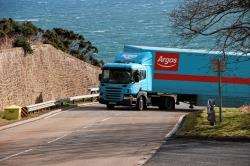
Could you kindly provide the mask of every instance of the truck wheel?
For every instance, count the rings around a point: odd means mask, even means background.
[[[111,104],[107,104],[106,107],[107,105],[107,109],[112,110],[110,109],[114,109],[115,105]]]
[[[169,106],[170,110],[175,110],[175,99],[172,97],[169,98],[169,102],[170,108]]]
[[[146,98],[143,97],[144,102],[143,107],[144,110],[147,110],[147,102]]]
[[[175,108],[175,99],[172,97],[162,97],[161,100],[161,104],[159,105],[159,109],[164,110],[174,110]]]
[[[142,96],[141,96],[137,99],[136,108],[137,110],[142,111],[144,107],[144,100]]]
[[[160,97],[159,100],[159,105],[158,105],[160,110],[164,110],[168,107],[165,106],[167,106],[166,101],[167,103],[166,97]]]

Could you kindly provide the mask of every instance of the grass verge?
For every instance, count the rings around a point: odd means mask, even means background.
[[[177,131],[176,136],[179,137],[185,137],[206,138],[213,138],[217,139],[224,138],[243,138],[250,139],[250,112],[240,109],[233,108],[229,108],[227,109],[223,109],[222,116],[223,114],[223,120],[220,124],[219,119],[219,112],[217,108],[216,111],[216,119],[217,123],[216,126],[210,126],[208,121],[207,119],[207,115],[206,111],[193,112],[188,114],[185,119],[183,123],[181,128]]]

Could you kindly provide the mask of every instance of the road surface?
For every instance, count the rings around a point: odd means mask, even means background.
[[[147,111],[135,111],[124,108],[118,108],[112,111],[107,111],[103,105],[97,104],[93,104],[88,106],[84,106],[57,113],[45,118],[4,130],[0,131],[0,165],[26,165],[73,165],[96,166],[100,165],[105,166],[129,166],[138,165],[148,155],[155,149],[159,147],[164,139],[165,135],[174,127],[181,115],[188,113],[183,110],[171,111],[162,111],[152,108]]]
[[[177,138],[170,140],[166,141],[150,160],[148,160],[145,166],[250,166],[250,142],[243,142],[245,141],[240,142],[208,140],[204,140],[181,138]]]

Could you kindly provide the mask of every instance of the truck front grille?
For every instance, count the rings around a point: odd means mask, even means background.
[[[106,87],[105,90],[105,98],[109,101],[121,101],[123,97],[122,92],[122,88],[110,87]]]

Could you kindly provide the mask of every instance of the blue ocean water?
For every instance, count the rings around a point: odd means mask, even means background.
[[[181,3],[181,0],[0,0],[0,18],[12,18],[21,21],[26,20],[31,21],[38,26],[44,29],[48,29],[56,27],[66,28],[78,32],[93,43],[99,50],[98,56],[106,62],[111,60],[117,52],[122,51],[123,46],[126,44],[169,47],[174,47],[203,48],[207,49],[212,47],[213,43],[211,40],[200,38],[192,42],[187,45],[183,45],[180,39],[176,34],[175,29],[172,28],[168,18],[168,13],[175,8]]]

